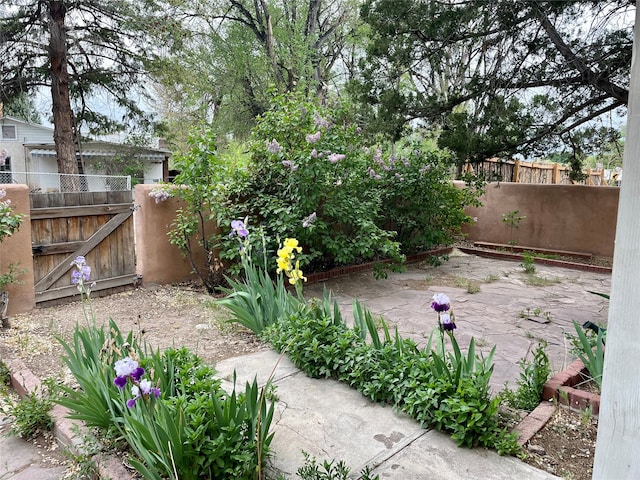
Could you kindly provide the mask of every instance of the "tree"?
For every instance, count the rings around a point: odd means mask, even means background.
[[[60,0],[0,0],[0,58],[4,59],[0,66],[0,101],[8,103],[20,95],[32,94],[43,87],[50,87],[53,121],[59,173],[78,173],[75,151],[79,133],[85,125],[91,133],[106,133],[122,129],[131,120],[145,120],[146,116],[136,103],[132,91],[136,85],[140,85],[146,62],[155,55],[151,40],[160,38],[165,45],[171,46],[172,33],[178,27],[168,8],[160,9],[155,0]],[[91,97],[104,92],[113,98],[122,115],[120,119],[115,119],[93,107]]]
[[[3,106],[3,110],[5,115],[20,119],[30,123],[41,124],[41,120],[40,115],[37,110],[33,98],[24,93],[22,93],[12,99],[10,103]]]
[[[349,72],[349,46],[353,43],[358,28],[358,0],[229,0],[218,2],[201,0],[190,5],[190,17],[197,17],[197,21],[190,22],[192,34],[185,50],[179,55],[164,59],[167,67],[156,69],[163,96],[187,107],[184,118],[214,119],[224,130],[242,136],[248,133],[257,116],[264,113],[268,107],[270,86],[281,92],[301,90],[321,101],[326,100],[328,90]]]
[[[540,2],[520,1],[452,0],[438,1],[386,0],[366,0],[361,11],[362,19],[369,24],[373,32],[359,82],[353,86],[353,91],[364,102],[375,106],[373,121],[376,129],[398,138],[408,123],[418,121],[444,130],[443,144],[467,143],[456,152],[472,160],[498,154],[537,154],[562,144],[574,148],[576,134],[593,120],[613,112],[624,115],[628,97],[633,22],[629,15],[636,3],[632,0]]]

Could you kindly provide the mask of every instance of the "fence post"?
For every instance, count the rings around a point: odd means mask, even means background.
[[[519,181],[520,161],[519,159],[516,159],[514,166],[512,182],[518,183]]]
[[[553,166],[552,177],[552,184],[558,184],[559,182],[559,165],[556,161]]]
[[[587,176],[585,184],[588,185],[593,185],[593,182],[591,177],[592,173],[592,169],[589,167],[586,172]]]

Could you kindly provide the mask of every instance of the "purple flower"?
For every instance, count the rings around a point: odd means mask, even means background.
[[[271,153],[276,154],[282,151],[282,147],[279,144],[275,139],[273,139],[269,142],[270,141],[265,141],[266,147],[268,152]]]
[[[148,397],[152,396],[158,398],[161,392],[158,388],[152,386],[151,382],[147,379],[140,381],[138,385],[132,386],[131,391],[133,398],[129,399],[126,403],[128,408],[132,408],[135,404],[137,400],[143,396]]]
[[[91,268],[87,265],[83,265],[79,270],[73,270],[71,274],[71,280],[72,284],[77,285],[81,283],[88,282],[90,281]]]
[[[128,378],[131,378],[134,382],[138,382],[145,372],[143,368],[138,366],[138,362],[126,356],[125,358],[116,362],[114,366],[116,374],[116,378],[114,379],[114,383],[118,388],[123,389],[127,382]]]
[[[320,128],[323,128],[328,129],[331,125],[330,121],[327,120],[317,113],[315,113],[314,116],[314,124]]]
[[[311,152],[311,156],[312,158],[316,158],[318,157],[318,153],[316,149],[314,148]]]
[[[282,165],[289,168],[293,171],[297,170],[298,168],[298,167],[294,162],[287,160],[283,160],[282,163]]]
[[[319,131],[314,134],[310,134],[306,135],[306,141],[311,144],[315,143],[319,141],[321,137],[321,132]]]
[[[337,162],[346,158],[346,155],[342,154],[339,154],[333,153],[328,156],[328,160],[333,164],[337,163]]]
[[[232,238],[236,233],[239,237],[243,238],[246,238],[249,234],[248,230],[247,230],[243,221],[239,220],[234,220],[231,222],[231,226],[232,230],[228,238]]]
[[[447,295],[440,293],[436,293],[432,299],[431,308],[437,312],[447,312],[450,308],[450,300]]]
[[[356,133],[359,134],[362,132],[362,128],[361,127],[357,127],[356,129]]]
[[[445,331],[452,331],[457,328],[455,324],[448,315],[446,319],[441,321],[440,324],[440,328]]]
[[[70,265],[76,267],[81,270],[82,266],[86,265],[86,260],[84,256],[77,256],[74,260]]]

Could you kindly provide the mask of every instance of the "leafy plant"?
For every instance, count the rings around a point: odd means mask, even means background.
[[[518,242],[514,238],[515,229],[517,230],[522,220],[523,220],[527,217],[519,215],[519,210],[515,210],[507,213],[502,214],[502,222],[508,226],[510,230],[510,236],[509,245],[513,246]]]
[[[517,382],[517,389],[514,391],[509,389],[506,384],[500,396],[510,407],[530,411],[536,408],[540,402],[542,392],[545,384],[550,374],[550,364],[548,356],[546,353],[546,342],[540,342],[533,352],[533,357],[531,361],[527,361],[526,357],[521,359],[518,363],[521,369],[520,378]]]
[[[11,428],[11,432],[16,435],[25,438],[31,438],[37,435],[42,431],[48,431],[53,428],[54,422],[50,413],[54,402],[58,394],[58,390],[54,380],[48,379],[43,382],[40,387],[31,392],[24,398],[11,405],[8,409],[8,414],[14,418]]]
[[[15,213],[14,209],[11,205],[10,200],[1,200],[6,196],[6,192],[4,189],[0,189],[0,242],[17,231],[21,225],[25,215]]]
[[[533,274],[536,270],[534,257],[532,253],[528,252],[524,252],[521,254],[522,258],[522,262],[521,266],[526,274]]]
[[[434,344],[430,338],[425,349],[419,350],[413,341],[401,337],[397,331],[391,332],[384,322],[377,320],[359,302],[354,301],[354,328],[347,328],[335,302],[332,309],[330,295],[325,292],[324,298],[290,314],[264,330],[263,336],[275,349],[286,352],[296,366],[312,377],[332,377],[349,384],[373,401],[392,404],[422,423],[450,432],[458,444],[468,446],[480,445],[499,448],[499,452],[513,454],[519,451],[515,437],[500,428],[497,419],[498,399],[490,399],[489,382],[493,369],[494,348],[486,358],[476,355],[474,339],[470,342],[468,350],[464,355],[453,335],[447,335],[451,342],[452,352],[444,352],[444,343]]]
[[[573,321],[574,326],[579,342],[578,356],[588,370],[590,376],[600,389],[602,382],[602,377],[604,365],[604,346],[606,330],[600,328],[595,337],[595,346],[593,346],[587,335],[582,328],[577,322]]]
[[[19,264],[13,263],[8,264],[8,270],[5,274],[0,274],[0,291],[5,289],[6,285],[13,284],[21,283],[19,277],[24,274],[28,270],[19,268]]]
[[[315,457],[310,456],[307,452],[303,451],[305,462],[303,466],[299,468],[296,473],[301,480],[349,480],[350,468],[346,466],[345,462],[333,460],[329,461],[325,460],[320,466]],[[365,467],[360,473],[358,477],[361,480],[379,480],[379,475],[371,476],[369,467]]]

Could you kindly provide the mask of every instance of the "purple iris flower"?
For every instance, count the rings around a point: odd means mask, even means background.
[[[243,238],[246,238],[249,234],[249,233],[243,221],[239,220],[233,220],[231,223],[232,232],[230,233],[229,238],[232,238],[236,233],[239,237]]]

